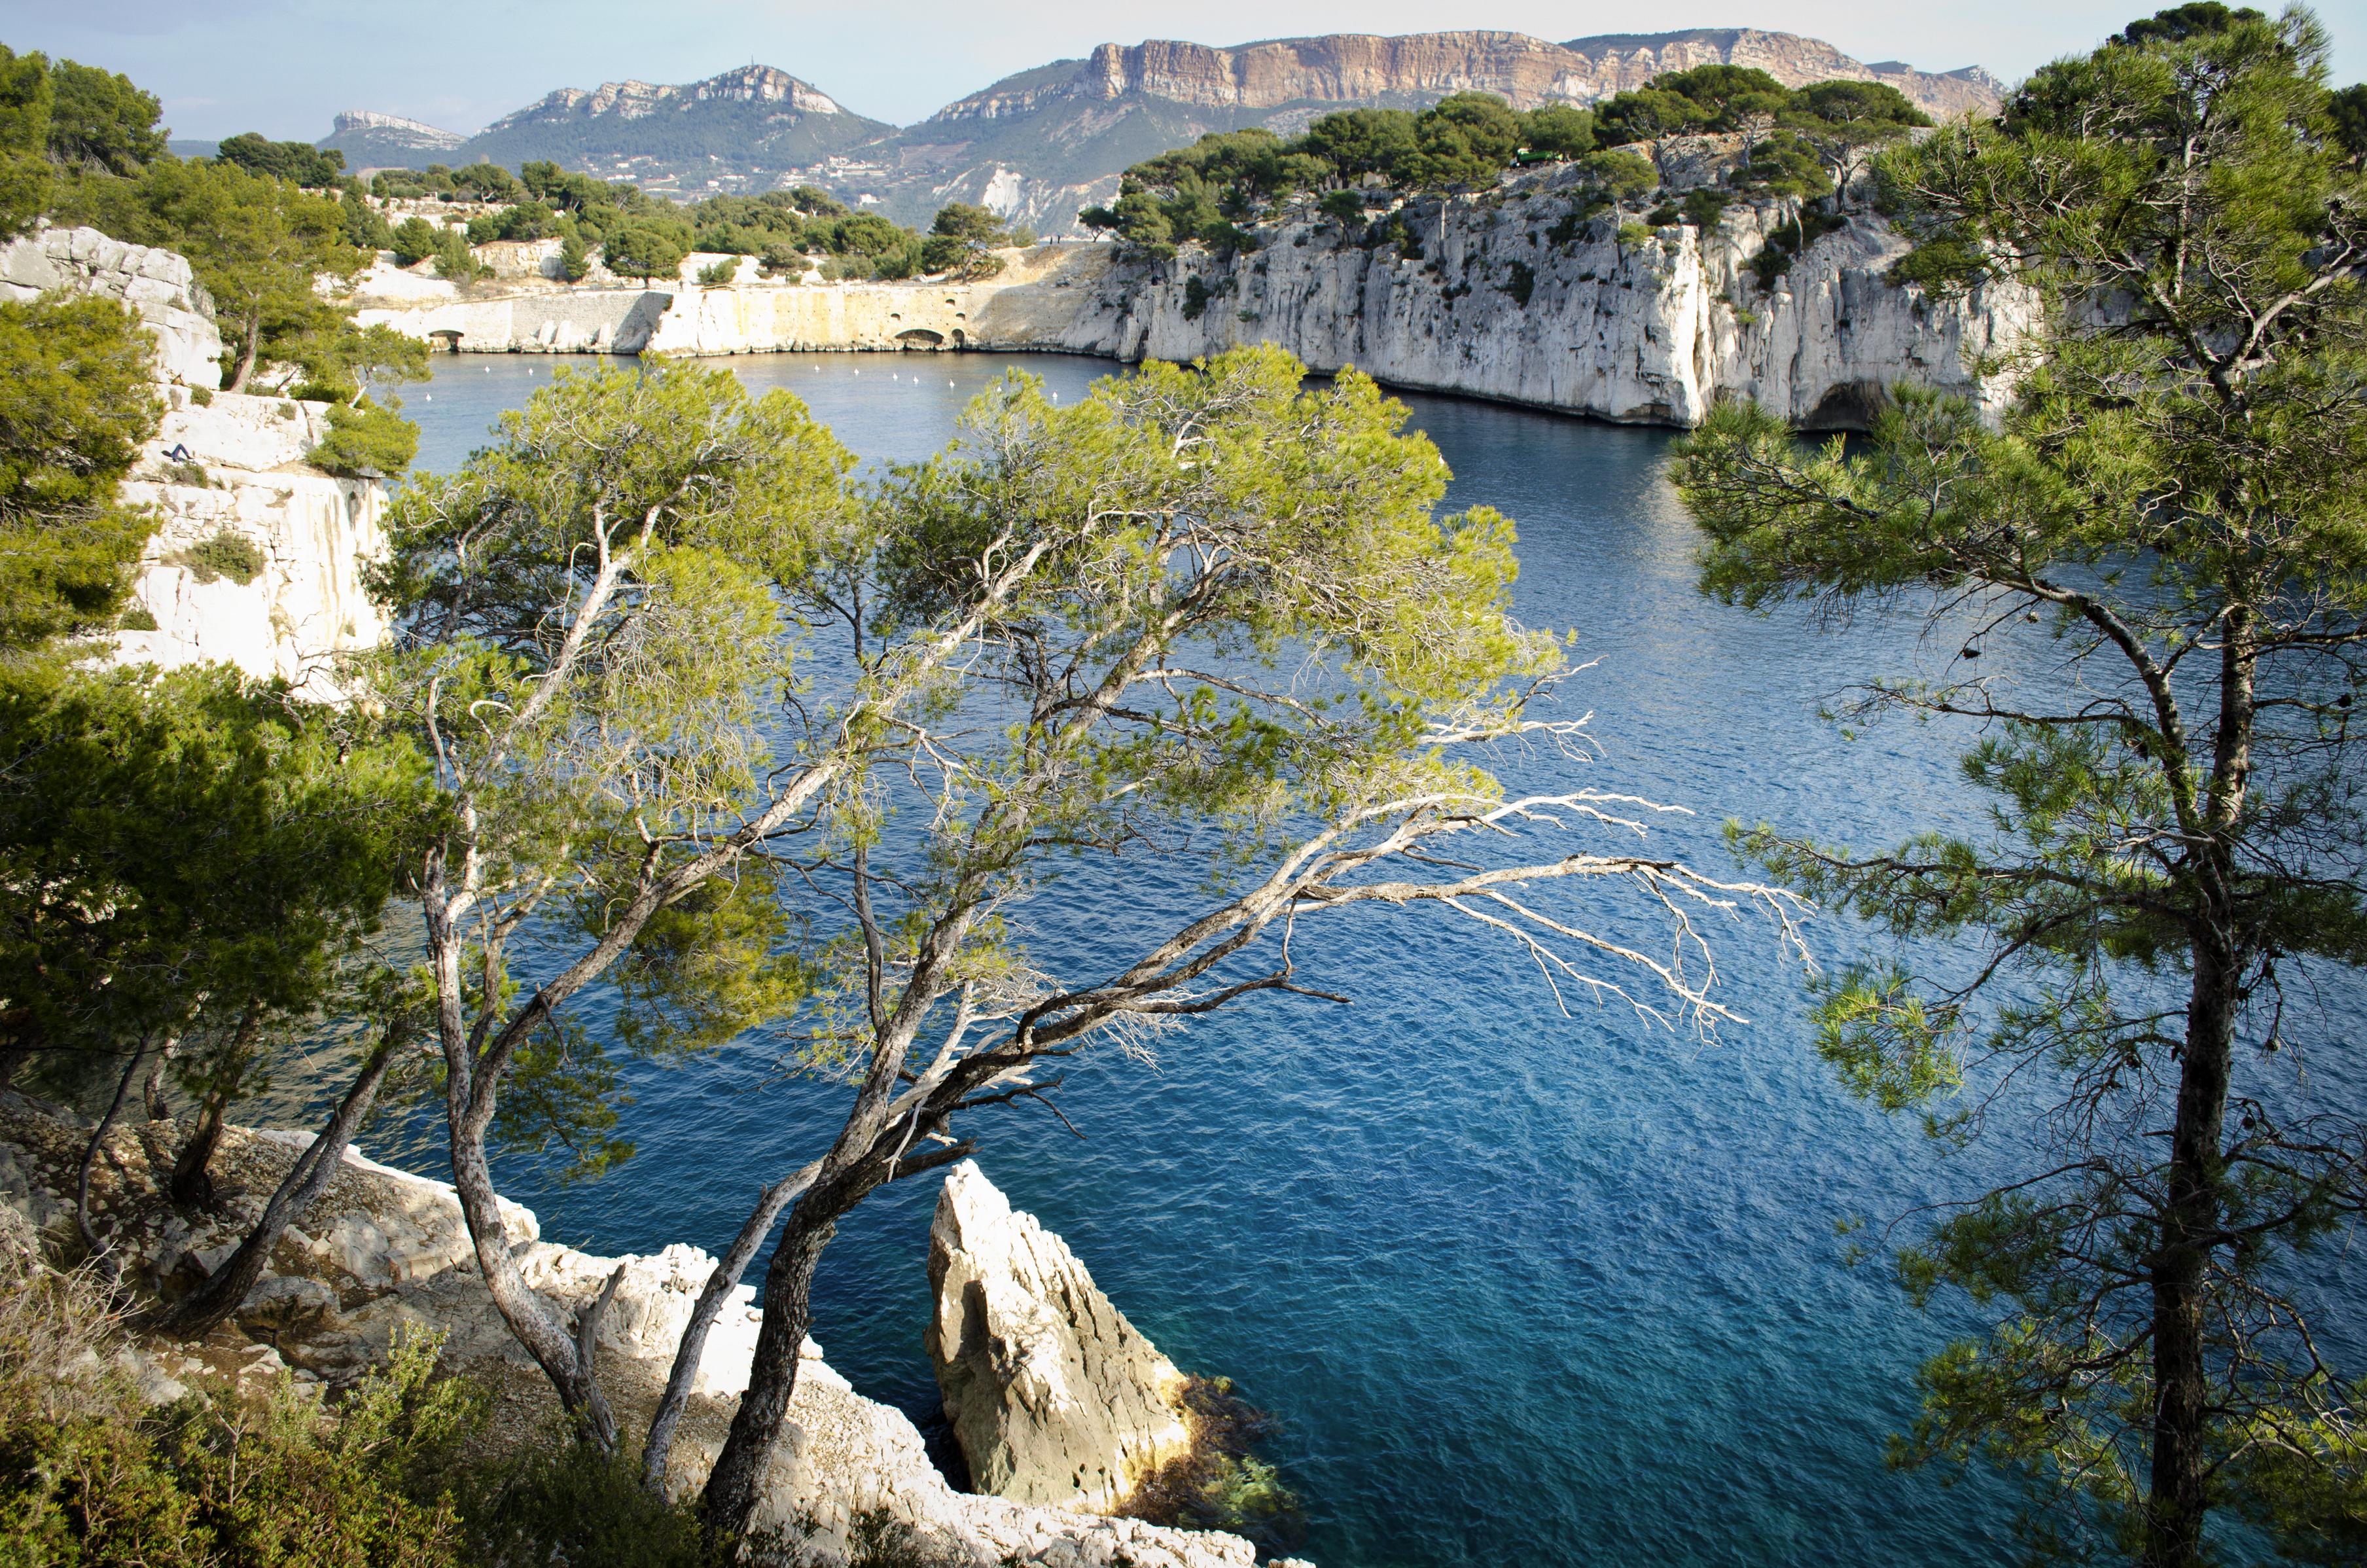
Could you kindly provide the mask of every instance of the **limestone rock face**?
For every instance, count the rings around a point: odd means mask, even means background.
[[[1950,301],[1891,283],[1886,274],[1908,246],[1879,220],[1864,215],[1815,242],[1766,290],[1750,272],[1752,257],[1794,218],[1788,205],[1730,206],[1716,231],[1670,224],[1641,243],[1620,240],[1609,221],[1570,223],[1578,176],[1565,169],[1514,176],[1495,192],[1410,205],[1402,214],[1422,247],[1417,258],[1326,222],[1291,221],[1263,231],[1260,249],[1222,259],[1195,249],[1169,262],[1116,265],[1062,340],[1064,347],[1122,358],[1187,360],[1241,344],[1274,342],[1323,372],[1352,364],[1393,387],[1477,395],[1618,421],[1693,427],[1721,395],[1744,395],[1811,427],[1857,428],[1887,387],[1902,381],[1957,392],[1994,408],[2011,390],[1980,363],[2015,346],[2038,324],[2034,300],[2014,285],[1988,284]],[[1656,149],[1673,188],[1713,173],[1722,155],[1713,138],[1682,138]]]
[[[1902,381],[1960,392],[1994,410],[2012,391],[1985,362],[2010,352],[2039,323],[2035,301],[2019,286],[1995,282],[1946,301],[1887,279],[1906,244],[1880,220],[1865,213],[1815,241],[1766,287],[1752,261],[1796,219],[1789,204],[1729,205],[1716,229],[1671,223],[1644,241],[1622,240],[1609,219],[1577,220],[1583,176],[1566,167],[1511,175],[1497,189],[1402,209],[1422,253],[1413,258],[1333,222],[1299,218],[1264,227],[1258,249],[1223,259],[1195,246],[1163,263],[1125,259],[1109,244],[1053,244],[1010,254],[1005,272],[978,283],[816,284],[752,278],[718,287],[529,289],[446,304],[363,312],[413,335],[447,335],[463,349],[725,354],[785,350],[1064,350],[1120,358],[1187,360],[1246,343],[1274,342],[1322,372],[1352,364],[1393,387],[1471,395],[1625,422],[1693,427],[1721,396],[1743,395],[1815,428],[1859,428],[1888,387]],[[1739,151],[1735,137],[1680,137],[1646,147],[1670,192],[1715,183]]]
[[[0,245],[0,298],[24,300],[51,290],[113,299],[135,307],[157,341],[159,381],[210,390],[221,385],[221,339],[213,320],[213,304],[187,259],[171,251],[119,242],[91,228],[49,228]]]
[[[936,1306],[925,1339],[950,1422],[979,1490],[1025,1503],[1106,1512],[1119,1506],[1149,1472],[1188,1449],[1192,1439],[1178,1400],[1184,1379],[1104,1296],[1064,1243],[1029,1214],[1016,1211],[971,1161],[956,1165],[944,1185],[932,1226],[928,1269]]]
[[[334,667],[340,653],[372,646],[386,634],[386,620],[362,584],[365,564],[383,551],[384,485],[372,479],[333,477],[302,460],[327,433],[326,404],[217,392],[202,406],[175,387],[164,420],[123,485],[124,500],[156,511],[162,523],[149,542],[132,596],[154,629],[121,631],[116,642],[119,660],[171,668],[210,660],[231,663],[252,676],[285,678],[311,699],[335,700],[344,694]],[[243,582],[203,565],[197,548],[225,534],[251,545],[261,569]]]
[[[119,632],[115,652],[120,660],[170,668],[205,661],[225,661],[255,676],[286,678],[308,698],[331,701],[343,695],[332,667],[339,653],[375,644],[387,628],[361,584],[364,563],[382,550],[383,486],[374,480],[334,478],[302,460],[327,434],[326,404],[218,392],[222,346],[210,301],[185,258],[170,251],[124,244],[89,228],[51,228],[0,247],[0,298],[59,291],[119,300],[135,308],[156,343],[155,373],[165,412],[158,434],[142,450],[121,492],[124,501],[153,509],[161,518],[134,585],[133,604],[153,626]],[[193,548],[226,534],[251,546],[261,568],[243,581],[192,562]]]

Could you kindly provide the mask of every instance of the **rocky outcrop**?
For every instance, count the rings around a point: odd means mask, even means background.
[[[468,140],[465,136],[415,119],[363,110],[341,112],[334,117],[331,134],[316,145],[344,153],[348,167],[356,170],[378,166],[410,166],[436,161],[451,162],[450,156]]]
[[[286,1373],[301,1384],[340,1386],[381,1361],[394,1335],[424,1330],[444,1334],[444,1366],[473,1375],[495,1391],[497,1428],[521,1437],[538,1433],[554,1406],[547,1383],[510,1336],[483,1288],[457,1199],[448,1185],[377,1165],[350,1150],[301,1229],[289,1230],[234,1323],[203,1344],[149,1346],[137,1370],[170,1397],[173,1384],[214,1375],[250,1384]],[[1257,1555],[1247,1540],[955,1493],[928,1461],[920,1434],[902,1413],[863,1397],[807,1342],[787,1430],[766,1477],[756,1528],[774,1532],[766,1561],[824,1568],[874,1553],[884,1536],[947,1568],[1253,1568]],[[227,1130],[213,1169],[230,1211],[193,1222],[175,1213],[161,1194],[178,1134],[173,1122],[148,1122],[113,1133],[95,1170],[95,1226],[138,1289],[170,1291],[223,1258],[311,1135]],[[711,1258],[689,1245],[621,1258],[593,1256],[543,1239],[532,1211],[504,1203],[505,1228],[529,1282],[563,1314],[583,1310],[621,1265],[623,1278],[600,1324],[595,1359],[603,1388],[628,1430],[646,1424]],[[70,1195],[86,1130],[16,1094],[0,1093],[0,1205],[25,1216],[55,1255],[76,1245]],[[758,1320],[753,1287],[742,1286],[713,1327],[674,1449],[674,1485],[701,1485],[746,1385]]]
[[[173,252],[116,241],[93,228],[43,229],[0,245],[0,299],[24,300],[56,290],[113,299],[136,308],[157,343],[157,378],[165,384],[213,389],[220,385],[221,338],[213,320],[213,304],[187,259]]]
[[[1422,247],[1418,259],[1336,223],[1301,219],[1262,232],[1260,249],[1223,259],[1195,250],[1171,262],[1115,267],[1063,346],[1126,359],[1189,359],[1242,343],[1275,342],[1321,371],[1351,364],[1395,387],[1482,396],[1625,422],[1693,426],[1721,395],[1747,396],[1811,427],[1855,428],[1893,383],[1953,389],[1993,405],[2008,388],[1981,373],[1981,360],[2013,346],[2036,322],[2033,301],[2014,287],[1989,285],[1947,301],[1888,281],[1887,270],[1908,247],[1882,221],[1863,214],[1814,243],[1766,288],[1750,263],[1794,215],[1786,205],[1729,207],[1716,230],[1670,223],[1639,243],[1621,239],[1614,219],[1571,220],[1579,176],[1564,169],[1515,176],[1495,193],[1415,205],[1402,215]],[[1716,156],[1710,138],[1661,146],[1664,164]]]
[[[155,371],[164,418],[123,485],[122,497],[158,515],[116,647],[119,659],[169,668],[204,661],[225,661],[256,676],[285,678],[308,697],[329,701],[341,694],[333,668],[338,653],[377,643],[386,626],[360,581],[364,564],[382,549],[383,487],[374,480],[337,478],[311,468],[303,460],[328,432],[326,404],[220,392],[221,343],[210,300],[186,259],[169,251],[123,244],[89,228],[51,228],[0,247],[0,297],[28,298],[51,290],[119,300],[136,309],[156,343]],[[243,548],[207,550],[226,540]]]
[[[125,500],[154,511],[160,526],[148,543],[116,651],[120,661],[170,668],[207,661],[227,662],[255,676],[284,678],[308,699],[336,701],[344,693],[335,667],[341,653],[378,644],[387,631],[386,620],[362,583],[365,566],[383,551],[384,486],[374,479],[334,477],[303,460],[328,432],[325,403],[215,392],[201,404],[187,388],[171,388],[169,410],[121,490]],[[245,562],[225,569],[220,541],[228,539],[245,546]]]
[[[928,1268],[935,1306],[925,1339],[949,1421],[979,1489],[1022,1502],[1106,1513],[1121,1506],[1152,1471],[1190,1451],[1194,1440],[1182,1398],[1185,1379],[1101,1291],[1062,1240],[1011,1204],[972,1162],[964,1161],[946,1176],[932,1223]]]

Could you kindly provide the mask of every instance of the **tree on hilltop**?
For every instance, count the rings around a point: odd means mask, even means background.
[[[938,211],[922,250],[921,264],[925,271],[948,273],[962,280],[974,280],[1002,271],[1002,261],[991,253],[1012,242],[1006,222],[987,209],[968,203],[948,203]]]

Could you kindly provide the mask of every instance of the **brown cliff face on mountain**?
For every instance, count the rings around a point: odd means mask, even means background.
[[[1888,82],[1936,117],[1995,111],[1999,84],[1977,66],[1939,75],[1891,62],[1870,67],[1818,40],[1752,29],[1704,29],[1656,35],[1602,35],[1558,44],[1508,31],[1457,31],[1392,37],[1348,34],[1266,41],[1225,48],[1160,39],[1131,46],[1103,44],[1086,60],[1040,68],[948,106],[934,119],[1002,119],[1063,98],[1106,101],[1138,96],[1209,108],[1252,109],[1296,104],[1422,101],[1466,90],[1494,92],[1523,110],[1548,102],[1587,103],[1643,85],[1659,74],[1713,62],[1762,68],[1789,86],[1839,77]]]

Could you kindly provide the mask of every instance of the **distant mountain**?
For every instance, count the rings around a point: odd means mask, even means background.
[[[1593,97],[1640,86],[1656,74],[1707,63],[1726,63],[1765,70],[1789,87],[1829,79],[1874,80],[1892,85],[1935,118],[1947,120],[1968,113],[1993,114],[2001,101],[2004,84],[1977,65],[1942,74],[1924,73],[1898,61],[1864,64],[1819,40],[1753,29],[1697,29],[1665,34],[1597,35],[1569,40],[1558,47],[1591,63]]]
[[[418,167],[433,162],[452,162],[452,154],[468,140],[464,135],[405,118],[366,111],[348,111],[336,115],[331,135],[316,144],[322,149],[343,152],[348,169],[380,167]]]
[[[1978,67],[1938,76],[1894,62],[1870,67],[1820,40],[1751,29],[1704,29],[1656,35],[1604,35],[1557,44],[1509,31],[1464,31],[1402,36],[1340,35],[1267,41],[1223,49],[1173,40],[1101,46],[1083,60],[1060,61],[1002,80],[859,154],[866,167],[841,171],[839,183],[866,185],[891,216],[916,222],[952,199],[983,203],[1051,232],[1068,227],[1079,207],[1112,197],[1117,174],[1130,164],[1211,131],[1259,126],[1291,134],[1321,114],[1356,106],[1419,108],[1455,91],[1492,91],[1523,110],[1546,102],[1591,103],[1668,72],[1713,62],[1759,67],[1792,86],[1830,78],[1884,80],[1940,118],[1996,109],[2000,85]]]
[[[2001,84],[1977,67],[1935,75],[1893,61],[1870,66],[1818,40],[1752,29],[1699,29],[1661,34],[1604,35],[1554,43],[1510,31],[1458,31],[1402,36],[1332,35],[1217,48],[1172,40],[1107,45],[1003,79],[903,131],[852,113],[812,85],[776,69],[753,65],[687,85],[656,86],[631,81],[557,92],[466,139],[412,121],[360,113],[342,115],[323,147],[341,147],[350,165],[540,160],[687,198],[811,181],[906,222],[923,223],[947,200],[975,201],[1048,233],[1070,230],[1080,207],[1110,199],[1124,167],[1209,132],[1256,126],[1293,134],[1319,115],[1352,106],[1420,108],[1458,90],[1492,91],[1523,109],[1548,102],[1590,103],[1667,72],[1716,62],[1762,68],[1791,86],[1834,77],[1886,81],[1941,119],[1996,108]]]

